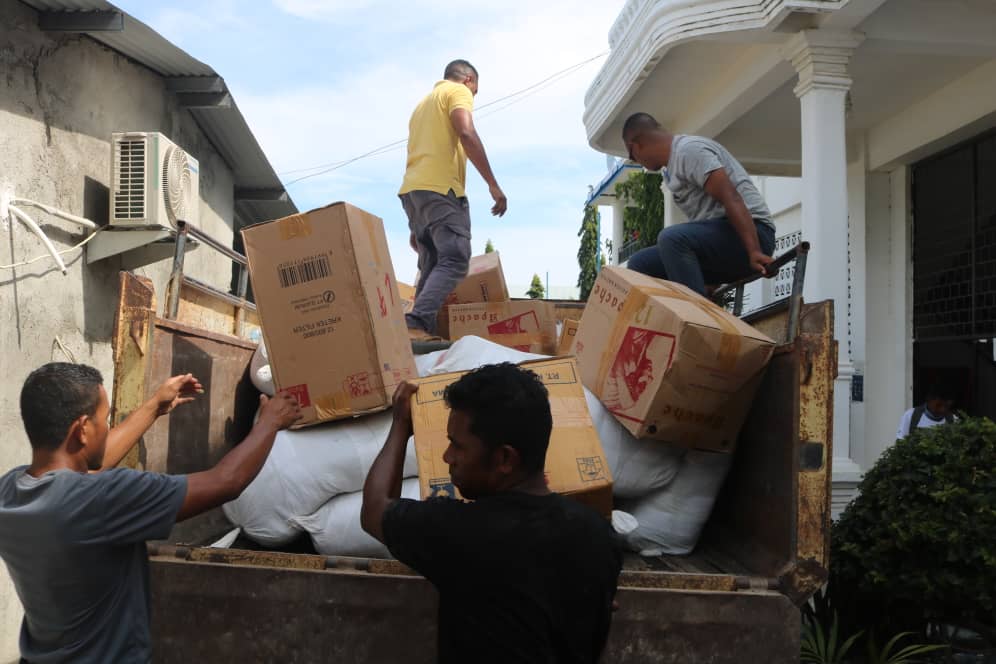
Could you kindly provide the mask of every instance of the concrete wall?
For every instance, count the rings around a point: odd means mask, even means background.
[[[159,75],[83,36],[39,32],[35,13],[20,3],[0,2],[0,191],[39,201],[105,224],[110,180],[110,134],[114,131],[161,131],[199,160],[201,197],[200,227],[226,244],[232,242],[233,180],[229,169],[185,111],[178,108]],[[64,256],[70,272],[64,277],[49,258],[16,270],[0,269],[0,414],[0,469],[5,470],[30,460],[30,449],[19,418],[18,395],[25,376],[33,369],[49,361],[69,359],[55,344],[58,337],[76,361],[93,365],[103,372],[109,390],[113,376],[110,341],[117,298],[117,276],[123,261],[116,257],[88,266],[80,249]],[[4,569],[0,574],[0,663],[16,658],[21,608]],[[8,265],[46,253],[38,239],[20,222],[0,221],[0,265]],[[202,246],[187,255],[187,272],[218,287],[228,287],[230,264]],[[68,248],[84,237],[78,226],[27,209],[60,249]],[[135,269],[154,281],[161,302],[171,262],[164,261]]]

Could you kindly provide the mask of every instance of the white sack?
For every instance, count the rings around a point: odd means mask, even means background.
[[[732,461],[732,455],[689,449],[674,479],[669,485],[642,498],[627,502],[620,507],[636,518],[639,526],[623,537],[629,547],[644,556],[655,556],[663,554],[680,555],[690,553],[695,547],[704,525],[708,519]]]
[[[275,388],[271,368],[269,363],[268,356],[263,340],[260,339],[251,361],[249,370],[250,374],[250,379],[254,386],[262,393],[272,397],[275,392]]]
[[[331,498],[340,494],[361,491],[368,471],[386,439],[392,422],[392,413],[387,411],[294,431],[286,430],[278,432],[271,452],[259,474],[239,497],[223,506],[224,513],[233,524],[241,527],[247,536],[263,545],[276,546],[291,541],[301,530],[289,522],[292,517],[311,514]],[[411,439],[407,447],[403,477],[417,477],[417,463]]]
[[[468,371],[489,364],[508,362],[517,364],[528,360],[547,359],[549,356],[523,352],[497,344],[483,338],[471,335],[463,337],[454,343],[448,350],[442,351],[431,366],[426,367],[427,374],[422,374],[422,366],[418,365],[420,375],[436,375],[449,372]]]
[[[362,503],[362,492],[340,495],[328,501],[315,512],[307,516],[293,518],[291,522],[309,533],[315,548],[320,554],[327,555],[380,558],[392,558],[386,546],[367,534],[361,527],[360,518]],[[417,478],[403,480],[401,497],[418,500],[420,496],[419,483]]]
[[[591,391],[584,389],[590,415],[598,434],[613,477],[613,495],[619,498],[635,498],[643,496],[670,483],[680,467],[687,448],[660,441],[636,439],[599,400]]]
[[[432,369],[435,365],[446,354],[447,350],[440,350],[424,354],[415,354],[414,358],[418,375],[420,377],[424,377],[432,375]]]

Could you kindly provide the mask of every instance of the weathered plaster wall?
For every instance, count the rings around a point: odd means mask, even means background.
[[[231,172],[186,111],[179,108],[159,75],[83,36],[38,31],[36,13],[18,2],[0,2],[0,191],[45,203],[103,224],[107,221],[110,177],[110,136],[113,131],[161,131],[199,160],[201,200],[200,227],[228,245],[232,240],[233,182]],[[18,395],[25,376],[33,369],[49,361],[68,359],[55,342],[58,337],[76,360],[101,369],[110,390],[112,378],[111,335],[117,297],[117,273],[125,264],[117,257],[87,266],[81,249],[64,256],[70,272],[63,276],[48,257],[27,267],[0,270],[0,406],[0,472],[30,460],[30,449],[19,419]],[[0,219],[0,265],[9,265],[47,253],[40,242],[22,223]],[[21,608],[4,569],[0,574],[0,662],[16,659]],[[187,255],[187,273],[225,289],[230,279],[230,264],[203,246]],[[80,227],[25,208],[46,231],[59,250],[69,248],[85,237]],[[153,280],[161,300],[170,265],[168,260],[135,269]]]

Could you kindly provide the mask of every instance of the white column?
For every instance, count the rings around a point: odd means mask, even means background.
[[[617,197],[612,204],[613,225],[612,232],[612,241],[613,247],[611,264],[619,265],[619,252],[622,248],[624,241],[623,223],[624,219],[623,215],[624,213],[625,203]]]
[[[856,33],[808,30],[795,34],[786,45],[784,53],[798,71],[799,81],[794,91],[800,101],[801,115],[802,207],[802,238],[811,242],[813,248],[808,260],[804,296],[809,302],[833,298],[835,307],[835,335],[839,343],[838,376],[834,388],[833,453],[833,474],[835,479],[847,480],[860,475],[860,468],[850,457],[850,427],[851,379],[854,373],[847,322],[848,296],[848,215],[845,105],[851,82],[847,66],[852,53],[863,38]]]
[[[669,188],[662,183],[662,189],[664,200],[664,216],[663,227],[669,227],[687,221],[687,218],[675,202],[673,195]]]

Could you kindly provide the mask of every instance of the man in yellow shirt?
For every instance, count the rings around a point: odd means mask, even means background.
[[[410,119],[406,171],[399,195],[408,218],[413,247],[417,250],[420,274],[413,310],[405,315],[412,339],[426,339],[436,333],[436,314],[453,288],[466,276],[471,252],[471,238],[469,208],[465,192],[466,161],[468,157],[488,185],[494,203],[492,214],[500,217],[506,212],[507,201],[491,169],[483,144],[474,127],[472,116],[473,98],[478,89],[478,71],[466,60],[455,60],[446,66],[444,77],[416,107]]]

